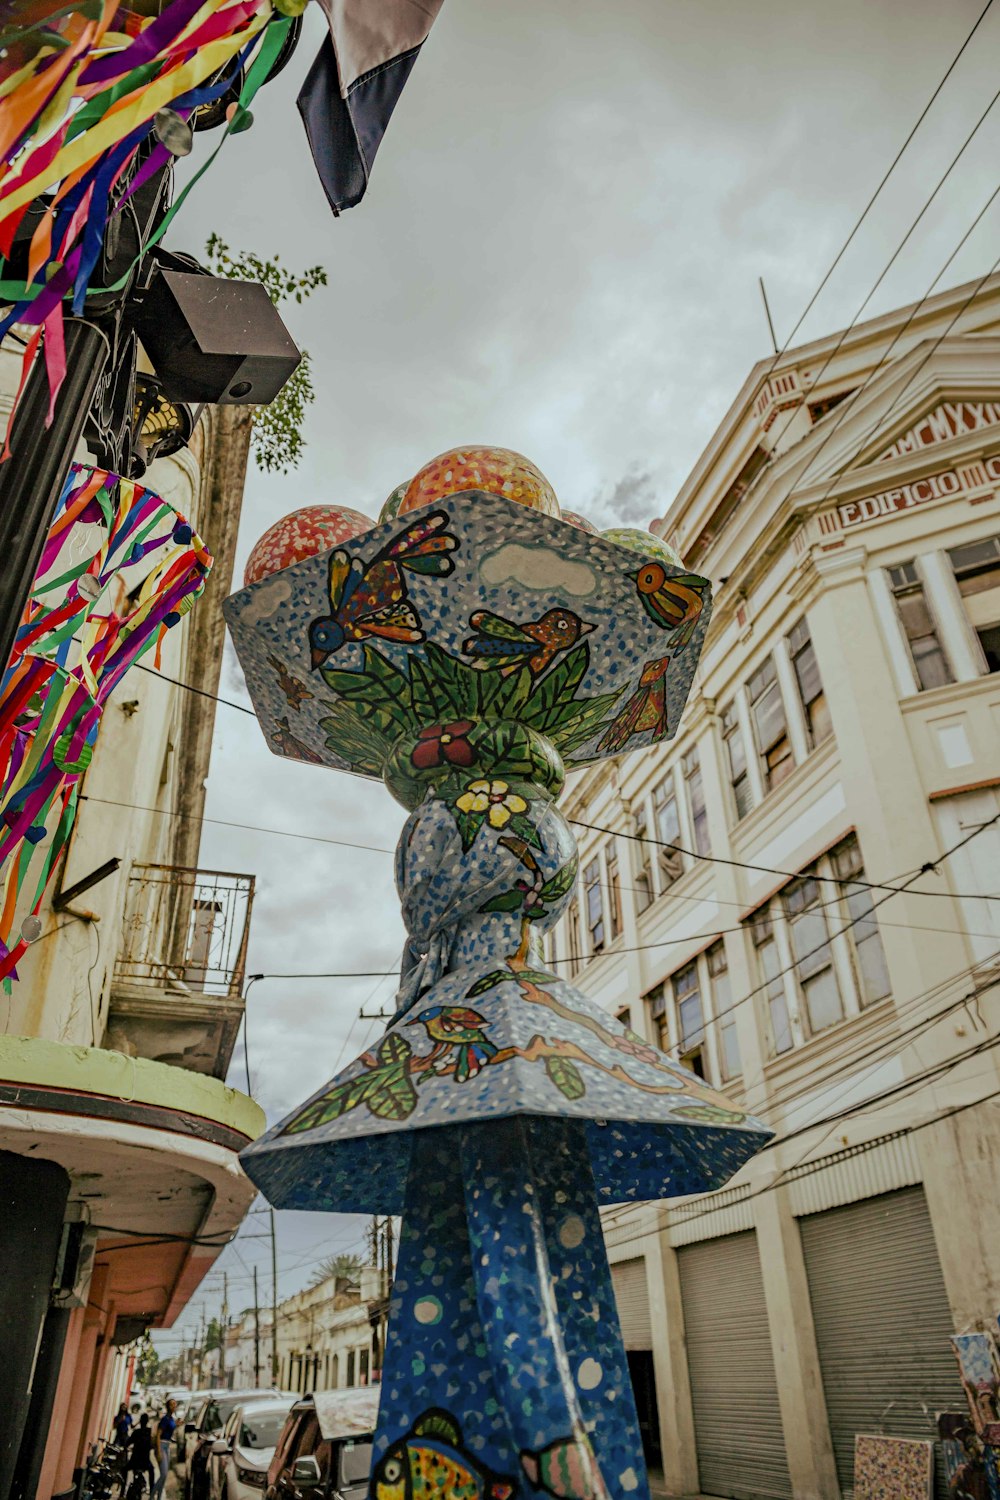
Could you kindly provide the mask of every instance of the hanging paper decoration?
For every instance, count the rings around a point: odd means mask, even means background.
[[[195,110],[218,100],[242,78],[242,87],[225,135],[248,124],[248,104],[275,64],[292,20],[274,17],[271,0],[175,0],[153,18],[146,18],[112,0],[91,3],[39,17],[40,5],[28,6],[27,20],[0,33],[0,42],[7,42],[7,74],[0,79],[0,297],[10,309],[0,324],[0,340],[15,322],[36,327],[25,358],[34,355],[43,328],[52,399],[64,375],[61,318],[64,298],[80,313],[103,246],[109,217],[117,216],[134,193],[167,163]],[[192,186],[216,156],[217,148],[164,216],[146,247],[160,239]],[[15,264],[10,263],[16,237],[30,214],[34,232],[21,235]],[[159,114],[159,130],[149,144]]]
[[[97,469],[75,464],[66,482],[22,620],[9,667],[0,684],[0,928],[0,978],[8,992],[17,961],[38,929],[37,916],[47,884],[72,829],[80,777],[89,765],[105,701],[133,662],[158,644],[201,594],[213,560],[202,541],[176,510],[147,487]],[[35,848],[47,841],[27,916],[16,934],[11,930]]]
[[[390,1314],[370,1494],[445,1500],[650,1500],[640,1434],[601,1229],[600,1206],[706,1192],[722,1184],[770,1138],[765,1127],[579,991],[545,956],[542,942],[576,895],[579,863],[572,831],[556,803],[568,769],[663,741],[675,732],[709,622],[711,586],[664,557],[657,539],[638,553],[562,519],[548,483],[521,455],[487,448],[441,456],[413,478],[403,505],[367,532],[252,583],[223,606],[264,734],[278,754],[379,778],[410,812],[396,851],[396,881],[408,936],[394,1016],[383,1036],[241,1156],[247,1174],[277,1207],[404,1215]]]

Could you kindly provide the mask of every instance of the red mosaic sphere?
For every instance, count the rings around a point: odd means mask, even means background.
[[[590,520],[579,513],[563,508],[561,514],[563,521],[589,534],[600,535],[599,530]]]
[[[497,495],[554,517],[560,517],[560,508],[553,488],[541,471],[522,454],[503,448],[479,446],[449,450],[426,464],[410,482],[399,508],[400,515],[438,502],[448,496],[466,490],[476,489]]]
[[[375,524],[372,519],[349,507],[321,504],[301,508],[286,515],[269,528],[253,547],[245,567],[244,584],[248,586],[303,559],[316,555],[371,530]]]

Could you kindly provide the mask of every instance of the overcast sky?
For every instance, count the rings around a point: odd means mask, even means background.
[[[754,363],[771,351],[756,280],[765,277],[779,341],[784,340],[982,8],[983,0],[765,0],[447,0],[402,97],[361,206],[335,220],[315,176],[293,99],[322,34],[322,14],[310,5],[301,45],[284,75],[257,97],[253,130],[231,140],[176,220],[170,243],[199,253],[213,229],[238,248],[327,269],[330,285],[287,314],[292,333],[313,355],[317,400],[307,420],[305,461],[293,476],[250,475],[243,507],[238,566],[267,525],[298,505],[338,501],[375,516],[386,495],[436,453],[458,444],[491,443],[522,450],[546,472],[562,502],[602,523],[644,524],[665,511]],[[249,970],[276,974],[384,970],[397,964],[402,938],[389,855],[206,825],[200,863],[258,876]],[[219,708],[207,814],[211,817],[392,849],[404,815],[380,786],[272,757],[250,718]],[[988,17],[796,341],[847,324],[994,92],[1000,8]],[[362,1050],[378,1023],[358,1022],[358,1011],[391,1004],[393,981],[277,979],[254,985],[248,1006],[252,1089],[273,1123]],[[870,305],[869,314],[920,298],[995,185],[1000,106],[983,126]],[[366,1225],[355,1218],[279,1214],[282,1295],[306,1283],[318,1256],[357,1245]],[[247,1304],[250,1266],[270,1267],[263,1212],[217,1264],[229,1268],[231,1308]],[[1000,204],[993,206],[941,286],[982,275],[1000,250]],[[212,1274],[181,1325],[216,1307],[221,1274]],[[247,701],[232,653],[228,651],[222,691]],[[242,1049],[234,1059],[233,1082],[244,1079]]]

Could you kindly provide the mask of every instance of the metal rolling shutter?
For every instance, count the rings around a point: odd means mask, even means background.
[[[625,1349],[650,1351],[652,1347],[651,1321],[645,1257],[638,1258],[618,1263],[611,1267],[613,1286]]]
[[[935,1439],[934,1414],[940,1410],[964,1411],[966,1405],[949,1340],[953,1327],[923,1188],[912,1187],[802,1218],[800,1226],[829,1421],[840,1483],[846,1496],[853,1495],[854,1438],[858,1432],[927,1439]]]
[[[701,1490],[708,1495],[744,1500],[792,1500],[756,1236],[750,1231],[682,1247],[678,1255]]]

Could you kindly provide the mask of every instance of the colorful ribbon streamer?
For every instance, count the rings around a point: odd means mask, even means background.
[[[213,561],[203,542],[174,508],[145,486],[81,464],[72,466],[43,551],[35,586],[21,621],[10,665],[0,685],[0,980],[8,994],[16,963],[29,945],[26,935],[12,932],[35,847],[48,844],[25,916],[37,916],[46,888],[73,826],[79,779],[90,764],[105,701],[131,665],[162,640],[201,594]]]

